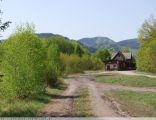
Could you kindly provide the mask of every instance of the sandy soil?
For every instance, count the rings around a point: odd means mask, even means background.
[[[67,89],[59,96],[55,98],[51,99],[53,100],[43,108],[39,110],[39,116],[55,116],[59,117],[64,116],[69,117],[73,116],[74,118],[73,103],[74,99],[79,96],[75,96],[75,92],[78,90],[79,86],[83,86],[87,87],[90,93],[90,97],[92,112],[95,116],[100,117],[121,117],[126,116],[124,117],[129,117],[129,116],[126,112],[121,110],[120,107],[120,106],[117,102],[110,98],[106,98],[108,97],[104,95],[104,91],[113,90],[127,90],[141,92],[156,92],[156,89],[152,88],[144,88],[130,87],[117,85],[103,84],[95,82],[93,76],[85,75],[78,75],[74,77],[76,78],[72,78],[72,80],[69,80],[69,85]]]

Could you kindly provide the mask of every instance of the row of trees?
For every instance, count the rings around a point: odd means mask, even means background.
[[[83,72],[83,70],[93,70],[102,69],[103,65],[102,61],[98,58],[89,54],[87,50],[80,46],[77,42],[68,40],[60,36],[54,36],[50,38],[46,39],[41,39],[35,34],[34,27],[28,24],[26,25],[17,27],[17,30],[6,40],[0,43],[0,67],[1,65],[0,71],[4,74],[3,80],[0,84],[0,92],[1,96],[8,98],[18,98],[22,99],[37,95],[44,92],[47,86],[52,87],[57,86],[59,83],[58,76],[61,76],[62,74],[66,74],[78,72]]]
[[[141,27],[139,31],[139,34],[138,38],[140,45],[140,49],[138,50],[137,57],[137,68],[139,71],[152,72],[156,72],[156,18],[155,20],[152,16],[150,19],[145,21]]]

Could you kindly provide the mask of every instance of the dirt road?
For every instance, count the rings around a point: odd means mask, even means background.
[[[61,94],[52,99],[44,108],[40,109],[38,113],[39,113],[39,116],[50,117],[69,117],[73,116],[73,110],[72,112],[73,106],[73,102],[74,98],[78,97],[74,95],[76,94],[75,93],[78,88],[80,85],[80,83],[75,79],[71,80],[69,80],[69,84],[67,89]]]
[[[104,91],[113,90],[127,90],[141,92],[156,92],[156,89],[144,88],[128,87],[116,85],[103,84],[95,82],[93,76],[83,75],[80,75],[76,76],[70,80],[69,81],[69,85],[67,89],[59,96],[54,99],[42,109],[40,110],[39,111],[39,115],[42,116],[55,116],[59,117],[64,116],[70,117],[72,116],[74,117],[73,103],[75,98],[79,97],[80,96],[75,96],[76,90],[77,92],[80,86],[85,86],[89,91],[91,104],[92,112],[95,116],[100,117],[118,117],[129,116],[126,112],[121,110],[120,107],[120,106],[116,101],[112,101],[114,100],[106,97],[106,95],[104,98]]]

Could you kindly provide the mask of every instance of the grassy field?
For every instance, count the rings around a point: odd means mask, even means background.
[[[151,78],[143,76],[133,76],[121,75],[117,75],[107,74],[109,75],[98,76],[96,77],[96,81],[98,82],[107,83],[120,85],[127,86],[142,87],[156,87],[156,78]]]
[[[121,107],[123,111],[127,111],[131,116],[138,117],[156,117],[156,93],[142,93],[126,91],[111,91],[107,93],[104,94],[112,98],[117,101],[117,102],[121,104]]]
[[[52,99],[54,95],[56,95],[62,92],[64,90],[54,89],[47,89],[47,90],[46,94],[43,94],[37,97],[33,98],[30,100],[23,100],[7,101],[3,99],[0,100],[0,116],[3,117],[33,117],[37,116],[37,112],[39,108],[40,108],[44,105],[50,101],[50,99]]]
[[[76,116],[81,117],[92,117],[93,115],[91,111],[90,105],[89,92],[87,88],[81,87],[77,93],[75,93],[79,96],[74,102],[74,107],[76,114]]]

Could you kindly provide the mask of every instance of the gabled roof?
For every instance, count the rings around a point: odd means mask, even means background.
[[[111,59],[114,59],[118,53],[121,53],[125,58],[126,59],[131,59],[132,57],[132,53],[131,52],[127,53],[125,53],[118,51],[120,52],[116,52],[112,53]]]
[[[130,53],[122,53],[125,57],[125,59],[131,59],[132,57],[132,53],[128,52]]]
[[[117,52],[113,52],[111,56],[111,60],[112,59],[119,53]]]

